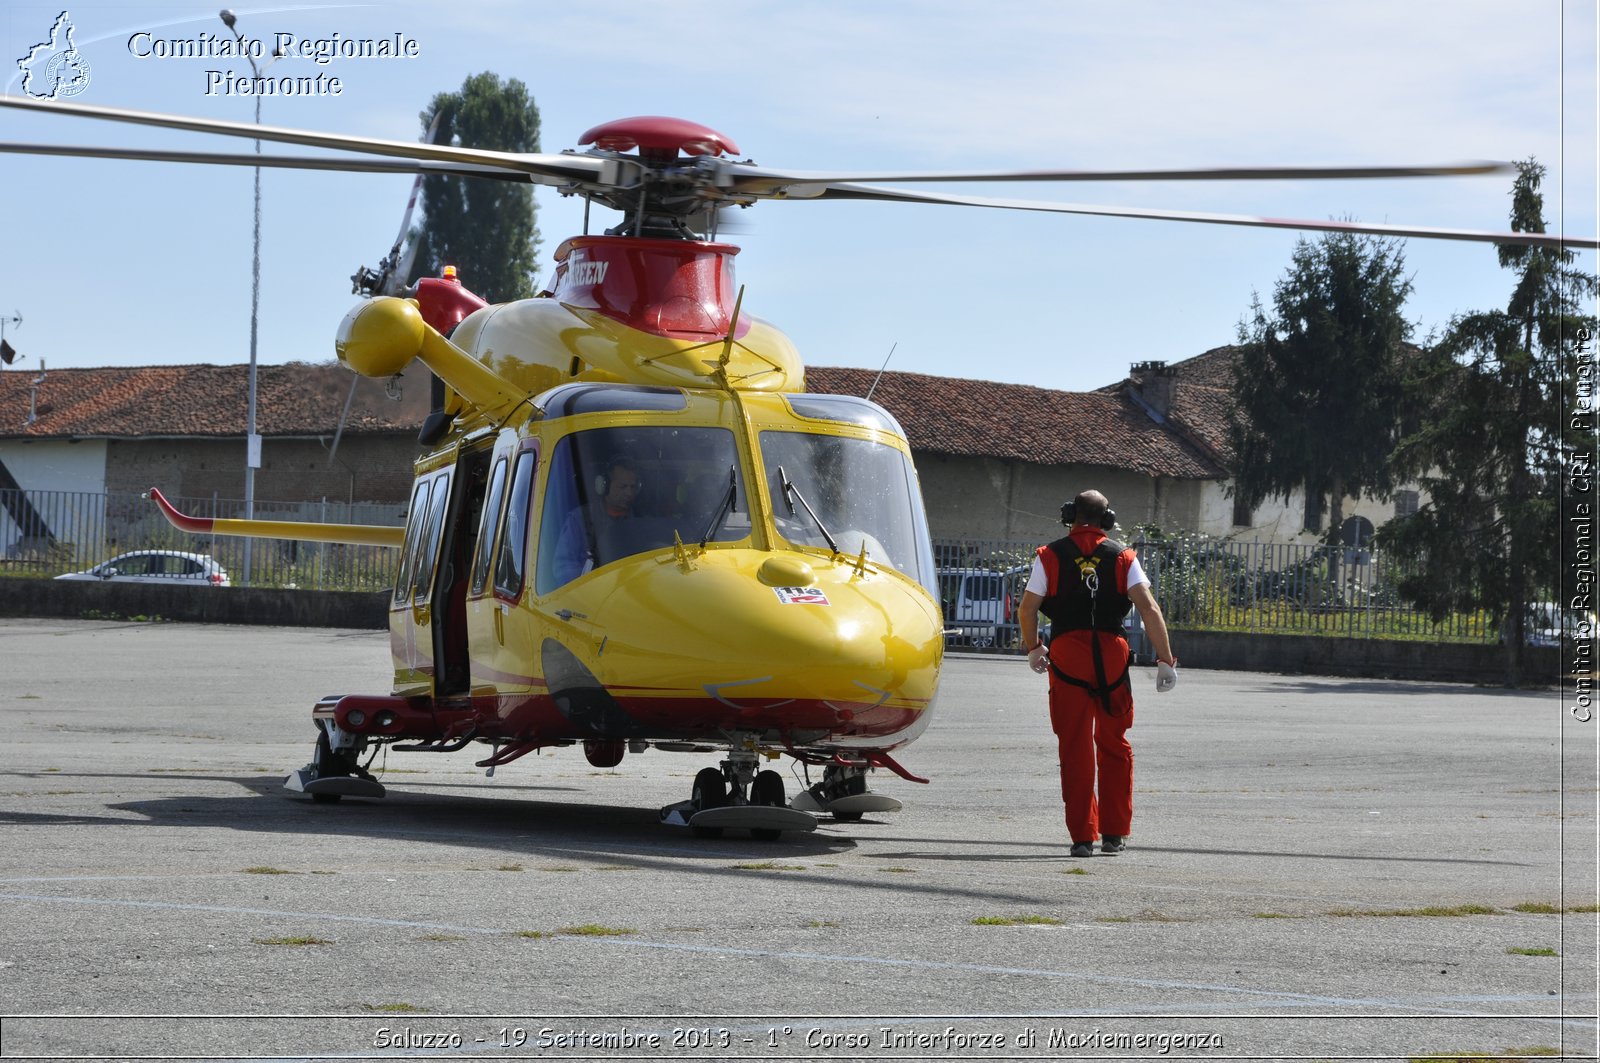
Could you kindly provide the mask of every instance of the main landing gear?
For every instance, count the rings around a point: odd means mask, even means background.
[[[332,721],[317,722],[318,736],[312,761],[304,767],[290,773],[284,783],[286,789],[310,794],[316,803],[335,803],[346,796],[373,798],[385,797],[386,790],[358,761],[367,744],[365,738],[341,731]]]
[[[752,749],[735,749],[719,768],[705,768],[696,775],[690,800],[662,808],[661,819],[666,824],[691,827],[698,837],[720,837],[725,828],[746,829],[758,840],[776,840],[784,830],[808,832],[817,829],[817,819],[807,812],[787,807],[783,777],[774,770],[757,770],[760,756]]]
[[[791,803],[792,808],[806,812],[830,814],[836,822],[857,822],[867,813],[900,811],[902,807],[901,801],[867,791],[867,771],[859,766],[830,764],[825,768],[823,780],[798,794]]]

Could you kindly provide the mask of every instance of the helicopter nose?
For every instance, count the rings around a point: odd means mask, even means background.
[[[942,620],[938,607],[921,587],[897,574],[804,555],[725,550],[710,552],[685,562],[655,560],[619,577],[596,618],[605,646],[598,659],[600,678],[627,703],[629,713],[642,724],[678,722],[690,704],[698,726],[765,730],[773,727],[861,735],[886,735],[911,725],[930,704],[942,658]]]

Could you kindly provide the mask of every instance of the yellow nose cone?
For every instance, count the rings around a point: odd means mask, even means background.
[[[763,562],[758,571],[758,579],[766,585],[776,587],[806,587],[812,585],[815,578],[814,570],[806,561],[795,557],[773,556]]]
[[[349,312],[341,323],[335,341],[336,352],[340,361],[354,371],[364,376],[380,378],[397,374],[419,354],[423,341],[425,325],[417,307],[408,300],[392,297],[379,297],[357,306]]]

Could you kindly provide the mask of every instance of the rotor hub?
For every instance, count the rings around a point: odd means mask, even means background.
[[[580,145],[593,145],[601,151],[627,152],[638,148],[641,157],[673,159],[680,153],[687,156],[737,155],[739,150],[730,138],[703,125],[683,119],[664,116],[636,116],[610,121],[594,127],[583,134],[579,141]]]

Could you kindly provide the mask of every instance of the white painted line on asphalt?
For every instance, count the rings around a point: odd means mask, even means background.
[[[802,952],[559,935],[545,940],[556,942],[581,942],[586,945],[644,949],[707,955],[885,967],[1074,981],[1150,989],[1236,994],[1279,1006],[1320,1006],[1354,1008],[1387,1007],[1463,1017],[1525,1018],[1548,1022],[1561,1021],[1555,1016],[1497,1016],[1422,1003],[1412,1004],[1397,998],[1349,998],[1211,983],[1161,979],[1145,979],[1071,971],[872,956]],[[250,915],[299,920],[317,920],[489,935],[512,933],[504,929],[337,914],[166,902],[0,893],[0,901],[201,912],[229,915]],[[1565,1023],[1591,1029],[1595,1023],[1568,1019]]]

